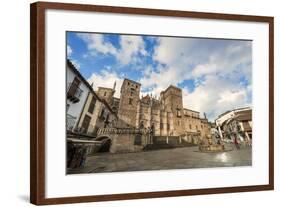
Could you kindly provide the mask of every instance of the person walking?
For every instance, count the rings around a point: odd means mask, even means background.
[[[238,149],[239,151],[240,148],[237,137],[235,135],[234,143],[236,147],[236,149]]]

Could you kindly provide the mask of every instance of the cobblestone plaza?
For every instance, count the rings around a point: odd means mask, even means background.
[[[131,171],[156,170],[181,169],[198,168],[223,167],[248,166],[252,166],[252,152],[251,147],[241,147],[241,149],[237,150],[234,145],[228,145],[225,152],[213,152],[207,153],[199,152],[197,146],[193,147],[185,147],[169,149],[165,149],[132,153],[113,154],[107,153],[96,154],[96,155],[87,157],[85,166],[81,168],[72,169],[67,172],[71,174],[82,173],[116,172]]]

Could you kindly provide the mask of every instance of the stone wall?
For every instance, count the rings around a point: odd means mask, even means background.
[[[110,149],[110,152],[113,153],[131,152],[134,152],[135,150],[134,143],[135,135],[133,134],[121,134],[117,135],[112,135],[112,141]]]
[[[110,153],[119,153],[136,152],[141,151],[147,144],[151,143],[148,133],[144,130],[139,130],[131,128],[124,128],[120,129],[112,128],[103,128],[105,129],[100,129],[98,132],[99,136],[106,136],[110,138],[111,142]]]

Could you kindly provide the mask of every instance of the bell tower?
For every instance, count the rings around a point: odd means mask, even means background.
[[[140,90],[141,84],[132,80],[126,79],[125,78],[121,87],[120,103],[119,106],[118,115],[119,119],[120,119],[127,123],[128,126],[132,127],[136,127],[137,111],[138,104],[139,100]]]
[[[171,85],[161,94],[164,105],[165,110],[171,113],[173,118],[172,118],[174,130],[173,135],[180,135],[185,132],[184,131],[183,114],[183,105],[182,90],[179,88]]]

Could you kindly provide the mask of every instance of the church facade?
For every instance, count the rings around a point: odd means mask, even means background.
[[[158,98],[148,95],[141,97],[140,98],[141,84],[132,80],[124,79],[121,89],[120,99],[113,97],[115,88],[111,89],[99,88],[97,92],[98,95],[104,95],[109,104],[112,106],[117,114],[119,120],[123,123],[123,127],[127,127],[141,129],[148,129],[153,131],[154,136],[183,136],[190,135],[193,137],[203,138],[211,134],[211,126],[206,117],[200,119],[200,112],[189,109],[183,107],[183,103],[182,90],[179,88],[171,85],[165,90],[160,93],[160,97]]]

